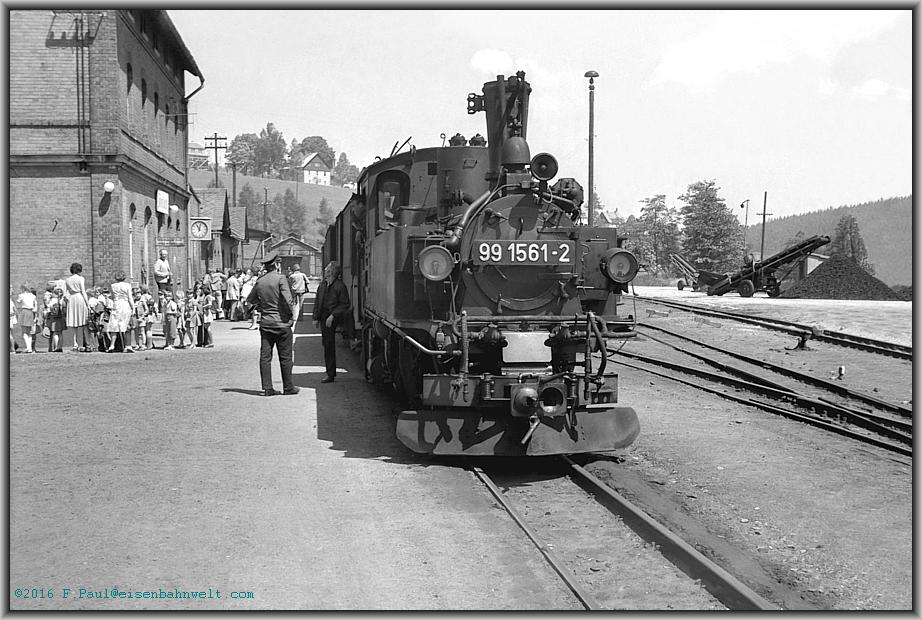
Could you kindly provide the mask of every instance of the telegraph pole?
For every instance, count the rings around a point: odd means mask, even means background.
[[[226,145],[219,144],[218,140],[226,140],[226,137],[220,137],[216,131],[213,136],[204,137],[206,141],[212,141],[213,144],[204,148],[215,151],[215,187],[219,187],[218,172],[218,151],[228,148]]]
[[[761,244],[760,249],[760,273],[764,262],[764,246],[766,223],[766,215],[773,215],[767,212],[767,191],[764,192],[763,211],[761,214],[763,219],[762,224]]]
[[[747,198],[740,204],[740,208],[745,208],[744,238],[744,252],[748,253],[747,235],[748,223],[748,208],[750,200]]]
[[[594,83],[594,78],[600,75],[595,71],[587,71],[583,76],[589,78],[589,168],[588,172],[589,198],[587,218],[587,223],[590,228],[593,224],[593,214],[594,182],[593,176],[594,168],[594,92],[595,88]]]

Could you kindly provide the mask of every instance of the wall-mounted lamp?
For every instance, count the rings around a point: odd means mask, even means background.
[[[174,212],[176,212],[180,209],[179,208],[177,205],[173,204],[172,203],[169,207],[170,212],[176,213]]]
[[[108,194],[113,192],[115,188],[115,184],[114,183],[110,181],[106,181],[103,187],[104,191]]]

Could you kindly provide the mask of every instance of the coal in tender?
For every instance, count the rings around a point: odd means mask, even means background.
[[[894,291],[881,281],[867,273],[851,259],[841,256],[833,256],[814,269],[806,278],[782,293],[781,297],[790,298],[857,300],[899,300],[900,298]]]

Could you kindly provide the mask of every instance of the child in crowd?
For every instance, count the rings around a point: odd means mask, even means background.
[[[199,340],[200,346],[209,348],[213,347],[212,332],[212,325],[215,314],[215,301],[214,294],[206,291],[204,288],[200,291],[200,304],[203,309],[201,336]]]
[[[146,342],[147,349],[153,349],[152,331],[155,320],[160,320],[157,316],[157,305],[146,284],[141,284],[140,287],[141,300],[145,303],[148,313],[146,322],[144,326],[144,342]]]
[[[165,293],[161,292],[160,299],[160,305],[162,310],[163,320],[163,328],[165,340],[165,350],[174,350],[173,344],[176,336],[177,328],[177,322],[179,315],[179,306],[171,293]]]
[[[194,348],[196,344],[195,340],[198,329],[201,324],[201,312],[195,298],[193,296],[193,290],[189,288],[186,292],[183,311],[184,325],[185,330],[183,334],[188,336],[189,344],[189,348]],[[185,343],[181,336],[181,349]]]
[[[14,291],[12,286],[10,286],[9,291],[10,303],[9,326],[9,332],[10,352],[18,350],[18,343],[15,342],[14,333],[14,327],[18,324],[16,304],[13,299]]]
[[[20,293],[17,299],[19,309],[18,320],[25,345],[25,353],[35,353],[34,344],[34,338],[36,334],[36,327],[38,323],[38,310],[36,297],[31,291],[30,287],[23,283],[20,287]]]
[[[175,300],[178,312],[177,317],[176,326],[179,339],[179,345],[175,347],[178,349],[184,349],[185,335],[185,297],[181,288],[179,291],[175,293]]]
[[[57,286],[52,291],[52,297],[49,299],[46,320],[46,325],[49,329],[50,334],[49,339],[49,352],[63,352],[63,333],[66,327],[66,302],[64,296],[64,288]]]
[[[144,300],[140,289],[133,290],[133,317],[135,324],[135,340],[136,350],[143,351],[149,348],[149,342],[146,337],[147,324],[150,314],[147,304]]]

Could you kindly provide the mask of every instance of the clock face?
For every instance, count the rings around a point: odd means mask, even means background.
[[[191,233],[193,237],[198,238],[203,238],[207,235],[208,229],[207,225],[204,222],[198,221],[192,223],[191,229]]]

